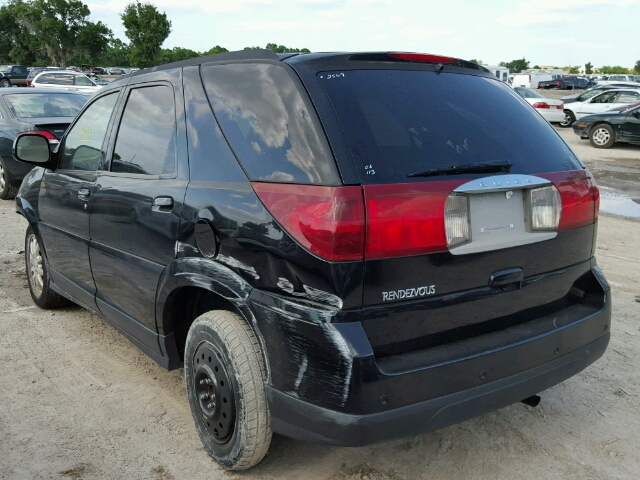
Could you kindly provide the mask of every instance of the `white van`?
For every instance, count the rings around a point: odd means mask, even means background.
[[[550,74],[535,74],[525,73],[523,74],[516,74],[512,82],[512,87],[516,87],[537,88],[539,82],[554,80],[554,76]]]
[[[499,79],[504,82],[507,82],[509,74],[509,70],[507,67],[501,66],[489,65],[483,64],[482,66],[487,69]]]

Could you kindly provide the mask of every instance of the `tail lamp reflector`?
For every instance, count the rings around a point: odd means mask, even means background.
[[[562,211],[558,227],[558,231],[563,231],[578,228],[592,224],[596,222],[598,218],[600,197],[599,191],[595,181],[589,171],[585,169],[565,172],[559,172],[539,175],[540,177],[545,178],[553,182],[557,189],[561,199]]]
[[[331,261],[351,261],[363,259],[365,235],[365,213],[361,187],[335,187],[254,182],[253,188],[265,206],[282,227],[302,245],[314,254]]]
[[[532,105],[534,108],[543,109],[550,109],[550,107],[547,103],[543,102],[537,102]]]
[[[535,231],[553,231],[557,230],[561,215],[562,208],[560,196],[555,186],[554,185],[529,190],[529,201],[530,209],[531,229]]]
[[[447,245],[450,248],[466,243],[471,240],[470,228],[469,205],[468,197],[465,195],[452,195],[447,196],[444,210],[445,230]]]

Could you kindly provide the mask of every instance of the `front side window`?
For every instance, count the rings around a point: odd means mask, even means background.
[[[86,109],[67,135],[60,159],[58,169],[64,169],[88,171],[93,171],[99,168],[102,158],[102,148],[107,129],[118,96],[115,92],[99,98]]]
[[[172,87],[164,85],[138,88],[131,90],[121,121],[115,145],[111,166],[111,172],[152,175],[167,175],[175,172],[175,144],[176,136],[174,99]]]
[[[600,95],[596,97],[592,100],[592,103],[614,103],[617,95],[617,92],[613,91],[614,92],[607,92]]]

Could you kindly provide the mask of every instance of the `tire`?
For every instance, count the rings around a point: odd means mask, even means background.
[[[270,426],[271,420],[265,393],[266,372],[260,345],[249,325],[239,316],[227,311],[211,311],[200,316],[191,325],[186,340],[184,372],[187,394],[197,431],[207,452],[227,470],[244,470],[258,464],[268,451],[272,435]]]
[[[559,124],[562,128],[567,128],[571,127],[574,122],[576,121],[575,115],[570,110],[566,110],[564,111],[565,115],[565,119]]]
[[[19,188],[10,185],[7,171],[4,162],[0,157],[0,199],[7,200],[13,199],[16,195]]]
[[[43,309],[49,309],[64,306],[70,304],[71,302],[51,289],[50,284],[50,278],[48,270],[48,265],[44,256],[40,241],[30,225],[26,231],[25,242],[25,259],[29,289],[33,300],[36,305]]]
[[[589,138],[591,145],[597,148],[609,148],[613,146],[615,142],[615,134],[614,130],[610,125],[606,124],[599,124],[594,126],[589,133]]]
[[[0,80],[0,87],[5,88],[9,88],[12,86],[11,82],[7,79],[4,79]]]

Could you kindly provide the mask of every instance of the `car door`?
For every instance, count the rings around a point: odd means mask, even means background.
[[[590,100],[579,105],[576,113],[576,118],[590,114],[601,113],[616,107],[615,101],[619,92],[613,91],[607,91],[594,97]]]
[[[155,308],[156,289],[162,272],[174,259],[182,208],[188,177],[186,162],[186,136],[184,124],[184,103],[182,98],[181,81],[179,75],[173,82],[145,83],[129,87],[117,131],[115,127],[109,152],[110,170],[99,173],[93,198],[95,207],[92,212],[90,258],[97,289],[96,300],[98,307],[106,318],[153,350],[157,351]]]
[[[64,138],[59,150],[59,159],[58,168],[54,171],[46,171],[41,182],[38,205],[40,221],[39,229],[51,270],[51,277],[55,284],[72,296],[81,304],[95,310],[95,286],[89,260],[89,225],[91,205],[91,193],[96,177],[97,171],[104,157],[106,134],[120,91],[113,91],[94,100],[81,114]]]
[[[624,120],[622,127],[623,133],[622,137],[627,141],[635,143],[640,143],[640,107],[637,107],[632,110],[628,112]]]
[[[83,75],[74,75],[75,84],[75,88],[77,92],[84,95],[89,96],[94,93],[97,89],[95,84],[87,77]]]
[[[610,108],[615,108],[640,102],[640,92],[630,91],[622,91],[624,92],[619,92],[615,100],[615,105]]]

